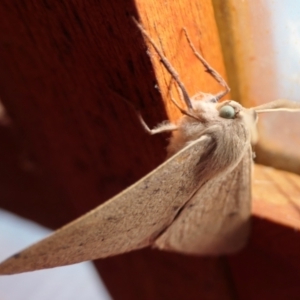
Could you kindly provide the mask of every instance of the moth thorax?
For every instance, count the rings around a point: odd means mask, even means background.
[[[169,157],[173,155],[182,149],[187,146],[192,142],[200,138],[202,135],[205,128],[204,124],[196,120],[186,116],[185,116],[180,119],[178,127],[178,130],[174,131],[173,130],[172,136],[170,139],[169,144],[167,148],[168,156]]]

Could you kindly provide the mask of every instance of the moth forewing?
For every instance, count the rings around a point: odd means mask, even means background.
[[[138,182],[94,210],[59,230],[49,237],[4,261],[0,266],[0,274],[11,274],[71,264],[83,261],[111,256],[151,245],[160,233],[171,224],[179,210],[199,187],[201,181],[193,175],[200,158],[211,149],[211,137],[204,134],[197,140],[173,156],[163,164]]]

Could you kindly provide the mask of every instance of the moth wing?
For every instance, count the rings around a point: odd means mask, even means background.
[[[208,134],[203,136],[173,156],[152,172],[124,191],[85,215],[58,230],[52,235],[22,251],[3,262],[0,266],[0,274],[11,274],[71,264],[83,261],[106,257],[145,247],[153,243],[156,238],[173,220],[179,210],[199,187],[199,181],[194,178],[193,171],[200,157],[211,149],[212,139]]]
[[[161,249],[178,251],[183,253],[199,255],[216,255],[233,253],[241,249],[247,241],[250,228],[251,200],[251,185],[252,151],[250,145],[248,150],[234,170],[224,175],[211,180],[204,184],[184,207],[174,221],[155,242],[155,246]]]

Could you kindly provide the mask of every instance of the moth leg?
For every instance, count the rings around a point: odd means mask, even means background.
[[[173,131],[178,129],[177,125],[174,124],[167,121],[163,122],[153,129],[150,129],[148,125],[147,125],[138,109],[129,101],[121,95],[112,89],[110,90],[115,94],[130,107],[134,110],[141,124],[144,129],[148,134],[153,135],[158,133],[167,132]]]
[[[171,132],[178,129],[178,126],[175,124],[166,121],[160,124],[156,127],[152,129],[149,128],[149,127],[144,120],[139,112],[137,112],[137,115],[143,127],[148,134],[152,135],[164,132]]]
[[[175,69],[164,55],[160,49],[158,47],[154,41],[140,23],[133,17],[133,21],[134,21],[136,25],[144,36],[148,40],[155,50],[164,66],[169,73],[176,82],[180,88],[182,92],[183,96],[183,98],[188,108],[188,110],[193,110],[192,104],[190,98],[184,85],[180,79],[179,75]]]
[[[148,134],[152,135],[164,132],[170,132],[178,129],[177,125],[174,124],[167,121],[164,122],[158,125],[155,128],[151,129],[149,127],[144,120],[141,114],[136,108],[133,104],[128,101],[125,102],[134,109],[141,124],[144,129]]]
[[[228,93],[230,92],[230,88],[226,82],[218,72],[209,65],[209,64],[196,49],[191,40],[185,28],[183,28],[183,30],[184,32],[189,45],[191,48],[194,54],[200,61],[203,65],[208,73],[222,86],[225,88],[225,91],[222,91],[218,93],[215,95],[216,101],[218,101],[224,96]]]

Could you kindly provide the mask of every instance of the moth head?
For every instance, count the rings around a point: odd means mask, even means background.
[[[192,102],[193,109],[190,113],[196,117],[194,118],[205,124],[216,121],[217,122],[220,117],[220,116],[226,118],[233,118],[235,115],[236,111],[235,107],[233,107],[229,105],[222,109],[222,111],[220,115],[219,106],[222,105],[222,107],[224,102],[220,104],[217,100],[215,96],[211,94],[200,93],[193,97]],[[230,101],[225,101],[228,102]]]
[[[230,100],[219,103],[216,106],[218,110],[219,114],[219,118],[223,119],[234,120],[238,122],[241,122],[249,132],[251,139],[251,143],[253,144],[257,143],[258,137],[257,132],[257,128],[256,126],[258,118],[257,112],[253,109],[247,109],[243,107],[243,106],[236,102],[231,100]]]

